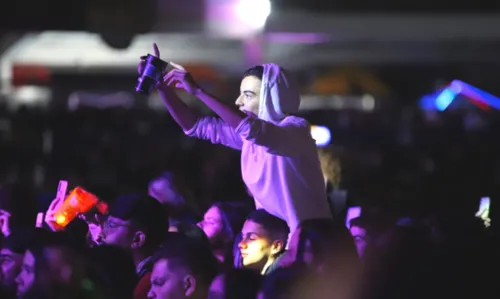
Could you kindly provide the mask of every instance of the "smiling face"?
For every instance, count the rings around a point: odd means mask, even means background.
[[[248,112],[258,115],[259,111],[261,86],[262,82],[259,78],[253,76],[246,76],[242,81],[240,87],[240,94],[235,103],[241,111]]]

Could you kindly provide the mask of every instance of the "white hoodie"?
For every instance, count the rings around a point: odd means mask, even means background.
[[[264,70],[260,96],[261,100],[258,118],[247,117],[234,129],[219,118],[211,117],[203,117],[198,120],[193,128],[185,132],[186,135],[208,140],[215,144],[221,144],[242,151],[241,158],[242,179],[254,197],[256,207],[264,209],[268,212],[286,221],[292,233],[301,221],[314,218],[331,218],[324,182],[315,142],[310,133],[310,124],[302,118],[290,115],[297,112],[300,104],[300,96],[296,85],[288,79],[284,70],[275,64],[263,64]]]

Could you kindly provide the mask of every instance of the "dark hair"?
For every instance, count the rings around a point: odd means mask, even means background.
[[[277,217],[272,215],[263,209],[258,209],[251,212],[246,219],[247,221],[251,221],[255,223],[260,224],[266,231],[274,240],[282,240],[286,242],[288,237],[289,231],[289,227],[285,221]]]
[[[166,208],[155,199],[149,196],[136,194],[119,197],[110,207],[109,215],[126,221],[130,221],[135,228],[142,231],[146,234],[146,246],[149,248],[157,248],[162,242],[164,237],[168,230],[168,216]]]
[[[210,242],[207,236],[201,228],[200,228],[196,225],[188,223],[180,223],[177,227],[177,232],[186,236],[195,242],[199,242],[199,244],[206,247],[210,247]]]
[[[34,257],[34,267],[35,277],[33,285],[22,298],[38,298],[36,295],[39,294],[39,299],[45,297],[49,299],[51,295],[59,291],[61,286],[70,287],[77,287],[85,275],[85,263],[80,252],[74,249],[64,237],[63,235],[53,234],[50,239],[46,239],[42,242],[35,243],[27,249]],[[52,250],[59,250],[59,258],[70,265],[72,272],[68,282],[61,283],[58,278],[50,274],[55,267],[52,263],[51,259],[48,254]]]
[[[256,65],[258,66],[255,66],[246,70],[243,74],[243,78],[250,76],[252,76],[256,77],[261,80],[263,79],[264,68],[260,65]]]
[[[223,228],[228,237],[232,243],[237,234],[239,234],[245,220],[245,215],[243,209],[236,205],[231,203],[223,203],[219,202],[212,205],[212,207],[216,207],[219,211],[222,219],[223,224]]]
[[[189,237],[179,233],[169,232],[166,237],[164,243],[158,252],[153,257],[154,264],[165,259],[175,267],[183,267],[189,269],[201,287],[209,287],[214,277],[218,274],[220,266],[218,261],[208,246],[204,246]]]
[[[28,228],[13,229],[9,236],[5,238],[1,244],[0,248],[8,249],[14,253],[19,254],[24,254],[27,249],[32,241],[34,233],[34,229]]]

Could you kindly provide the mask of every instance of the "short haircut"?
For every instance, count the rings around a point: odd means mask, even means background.
[[[258,66],[255,66],[246,70],[243,74],[243,78],[249,77],[250,76],[254,76],[261,80],[263,79],[264,68],[260,65],[256,65]]]
[[[125,221],[129,221],[138,229],[142,231],[146,234],[146,246],[152,248],[157,247],[162,243],[163,239],[168,231],[168,215],[164,206],[155,199],[147,195],[135,194],[123,196],[117,198],[110,207],[109,215]]]
[[[155,263],[161,260],[168,260],[170,265],[174,267],[182,267],[188,269],[196,279],[201,286],[208,288],[214,278],[218,273],[220,268],[220,264],[208,246],[204,246],[199,242],[187,236],[180,233],[169,232],[166,237],[164,243],[158,252],[153,257],[154,264]]]
[[[273,240],[282,240],[286,242],[289,232],[289,228],[287,224],[284,220],[272,215],[263,209],[253,210],[246,219],[247,221],[251,221],[260,225],[263,227]]]
[[[34,243],[36,242],[36,235],[39,231],[34,228],[20,228],[18,229],[14,229],[9,236],[6,237],[1,244],[0,248],[9,250],[17,254],[24,254],[27,249]]]

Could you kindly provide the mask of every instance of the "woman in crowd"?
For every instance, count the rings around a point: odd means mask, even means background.
[[[202,221],[198,222],[198,226],[204,231],[210,242],[214,255],[222,262],[227,265],[233,265],[233,245],[236,237],[241,231],[246,216],[241,207],[231,203],[214,203],[205,213]]]

